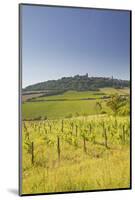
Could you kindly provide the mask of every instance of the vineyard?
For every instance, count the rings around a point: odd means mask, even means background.
[[[130,120],[129,116],[119,116],[115,117],[107,114],[103,115],[99,115],[83,116],[73,117],[69,119],[63,118],[65,119],[30,121],[23,121],[22,124],[22,177],[23,182],[22,187],[22,193],[42,193],[59,192],[102,189],[125,188],[129,187],[130,181],[130,154],[129,150],[130,140]]]
[[[53,8],[52,6],[22,5],[19,6],[20,16],[20,51],[19,49],[20,62],[19,79],[20,77],[19,92],[19,120],[20,124],[19,129],[19,195],[47,194],[76,192],[97,191],[123,189],[131,189],[131,100],[131,61],[130,50],[131,36],[130,31],[131,11],[109,10],[72,8]]]

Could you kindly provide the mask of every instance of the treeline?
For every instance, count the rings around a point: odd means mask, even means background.
[[[100,89],[98,88],[107,87],[113,87],[118,89],[119,88],[128,87],[130,86],[130,82],[126,80],[114,79],[112,76],[111,78],[105,77],[89,77],[87,73],[86,75],[80,76],[81,75],[77,75],[73,77],[64,77],[60,79],[56,80],[51,80],[43,82],[28,86],[22,90],[24,91],[22,92],[29,91],[39,91],[47,90],[51,91],[52,89],[53,93],[55,91],[66,91],[70,90],[83,91],[91,90],[92,91],[97,91]]]

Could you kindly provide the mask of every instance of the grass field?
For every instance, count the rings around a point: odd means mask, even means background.
[[[111,88],[107,87],[109,88],[105,87],[107,88],[102,88],[101,87],[100,92],[102,92],[106,94],[115,94],[116,93],[120,95],[129,95],[130,91],[130,89],[128,88],[119,89]]]
[[[88,91],[81,92],[73,91],[68,91],[64,93],[59,95],[49,96],[36,98],[36,100],[50,100],[61,99],[65,99],[69,100],[76,99],[93,98],[100,98],[106,94],[102,92],[98,92],[94,91],[96,92]]]
[[[106,95],[109,95],[114,93],[118,93],[122,95],[127,94],[130,92],[127,88],[119,90],[111,88],[104,88],[100,90],[102,91],[96,92],[89,91],[85,92],[79,92],[73,91],[65,92],[64,94],[51,96],[43,97],[39,97],[35,98],[36,102],[24,102],[22,106],[22,116],[24,120],[33,119],[39,117],[46,117],[49,119],[53,119],[62,118],[70,116],[87,115],[92,115],[97,114],[98,110],[97,111],[96,105],[97,101],[101,102],[102,104],[102,110],[108,112],[109,112],[109,110],[106,106],[105,104],[105,100],[101,99],[100,98]],[[50,101],[42,101],[44,100],[52,100]],[[87,98],[94,98],[93,100]],[[66,99],[65,101],[63,100]],[[81,99],[86,99],[84,100]]]
[[[24,104],[23,103],[23,108],[22,113],[23,119],[32,119],[40,116],[45,117],[46,115],[48,119],[55,119],[67,117],[81,115],[92,115],[97,113],[96,106],[96,100],[79,101],[81,100],[72,101],[68,100],[70,101],[60,101],[42,102],[28,102]],[[105,108],[106,106],[104,105],[103,107]]]

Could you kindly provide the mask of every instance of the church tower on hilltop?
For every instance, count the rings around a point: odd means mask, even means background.
[[[87,72],[85,76],[88,78],[88,74]]]

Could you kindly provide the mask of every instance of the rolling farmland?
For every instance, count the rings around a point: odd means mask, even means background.
[[[127,188],[130,184],[130,153],[129,149],[130,141],[130,119],[129,115],[114,115],[111,110],[107,105],[109,95],[116,93],[123,96],[129,94],[129,90],[125,89],[118,90],[109,88],[103,88],[98,92],[83,92],[69,91],[59,95],[44,96],[35,98],[30,101],[25,101],[22,105],[22,114],[23,118],[22,127],[22,143],[23,157],[22,159],[23,193],[40,193],[61,192],[72,191],[105,189],[122,188]]]

